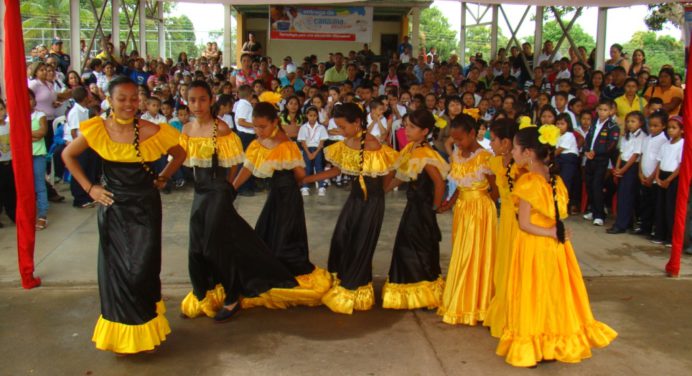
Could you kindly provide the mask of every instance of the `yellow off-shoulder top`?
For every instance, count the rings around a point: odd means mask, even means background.
[[[293,141],[285,141],[270,149],[261,144],[259,141],[255,140],[247,147],[244,167],[251,171],[254,176],[261,178],[268,178],[272,176],[275,171],[284,170],[291,170],[297,167],[305,167],[303,156],[298,147]]]
[[[509,202],[511,201],[509,184],[507,176],[507,169],[504,165],[503,156],[495,156],[490,159],[489,165],[490,169],[495,176],[495,181],[499,191],[500,197],[503,202]],[[516,164],[512,164],[510,172],[510,176],[513,180],[513,186],[515,183],[522,171]]]
[[[531,212],[530,219],[531,223],[539,226],[548,227],[555,225],[555,208],[552,187],[549,181],[539,174],[531,172],[527,172],[519,177],[514,185],[514,189],[511,194],[515,205],[515,209],[518,210],[518,204],[520,199],[528,202],[531,206]],[[567,209],[569,198],[568,192],[560,177],[556,177],[556,194],[560,218],[563,219],[568,216]]]
[[[399,154],[399,159],[395,162],[396,172],[396,179],[407,182],[417,179],[419,174],[422,172],[426,165],[431,165],[437,168],[443,178],[445,178],[449,172],[450,168],[446,161],[441,157],[439,153],[432,148],[427,146],[419,147],[415,147],[414,143],[409,143]]]
[[[211,167],[212,161],[212,156],[214,152],[214,147],[212,138],[206,137],[191,137],[185,134],[180,134],[179,143],[187,153],[187,156],[184,165],[188,167],[198,167],[207,168]],[[217,153],[219,166],[229,168],[235,165],[242,163],[244,158],[242,144],[238,135],[232,132],[227,135],[217,137]]]
[[[455,152],[452,157],[451,170],[450,168],[449,179],[454,181],[460,190],[488,190],[489,184],[486,175],[493,175],[490,166],[490,160],[493,156],[492,153],[482,148],[479,148],[468,157],[462,157],[460,151]]]
[[[116,142],[111,139],[105,128],[105,123],[101,117],[96,116],[80,123],[80,132],[85,138],[90,148],[97,152],[104,159],[110,161],[127,163],[152,162],[160,159],[162,155],[165,155],[170,148],[178,144],[179,132],[171,126],[165,123],[159,124],[160,129],[157,133],[138,144],[142,158],[138,157],[135,149],[133,143],[126,143]]]
[[[324,148],[325,159],[341,170],[342,173],[355,176],[361,174],[364,176],[374,177],[386,175],[395,168],[395,163],[398,157],[399,153],[388,146],[382,145],[380,149],[376,151],[372,151],[364,150],[363,159],[362,171],[360,167],[360,150],[353,149],[349,147],[342,141],[341,141]]]

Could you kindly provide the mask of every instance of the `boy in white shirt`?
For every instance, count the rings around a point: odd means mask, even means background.
[[[249,100],[251,99],[253,92],[252,88],[247,85],[241,85],[238,89],[237,93],[239,100],[234,104],[233,111],[235,115],[235,125],[238,136],[240,137],[243,148],[245,150],[255,138],[255,133],[252,118],[253,107]],[[255,184],[254,178],[250,177],[238,190],[238,194],[242,196],[254,196]]]
[[[306,176],[319,173],[324,170],[324,157],[323,152],[324,142],[330,137],[325,127],[318,122],[318,110],[314,107],[310,107],[305,111],[308,121],[300,127],[297,139],[301,145],[306,166]],[[318,195],[323,197],[326,193],[326,183],[320,180],[319,184]],[[303,196],[309,196],[309,189],[308,185],[304,185],[301,191]]]
[[[143,115],[142,113],[141,119],[156,124],[166,123],[166,117],[159,112],[161,107],[161,100],[157,97],[152,97],[147,98],[147,110]]]
[[[639,169],[639,180],[641,184],[641,190],[639,203],[640,223],[640,227],[632,233],[640,235],[650,236],[653,228],[658,187],[654,183],[659,154],[662,145],[668,142],[667,138],[664,131],[668,118],[666,112],[661,110],[651,114],[648,120],[648,126],[649,134],[643,141]]]
[[[87,91],[82,87],[77,87],[73,89],[72,94],[75,104],[68,113],[63,138],[67,145],[80,135],[79,130],[80,123],[89,119],[89,111],[86,107],[89,99]],[[78,161],[84,173],[90,181],[99,181],[99,173],[101,170],[101,160],[98,154],[94,152],[90,147],[78,157]],[[70,188],[73,199],[73,206],[77,208],[87,208],[94,207],[95,203],[87,193],[82,189],[81,185],[77,183],[76,179],[71,179],[70,184]]]

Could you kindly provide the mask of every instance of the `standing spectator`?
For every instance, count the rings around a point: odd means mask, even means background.
[[[638,87],[637,80],[633,78],[627,78],[624,85],[624,94],[621,96],[616,98],[615,101],[617,109],[617,114],[618,122],[621,126],[625,126],[625,116],[631,112],[635,111],[644,112],[648,103],[646,100],[637,94]]]
[[[675,75],[672,68],[662,68],[658,77],[658,84],[649,88],[645,92],[644,97],[649,100],[654,97],[662,98],[663,102],[663,109],[671,116],[677,115],[679,114],[683,98],[683,90],[680,88],[673,85]]]
[[[319,110],[315,107],[309,107],[306,111],[307,122],[301,126],[297,138],[301,146],[306,167],[305,168],[307,176],[321,173],[324,169],[324,155],[322,150],[325,142],[329,137],[327,130],[318,120],[319,116]],[[319,197],[326,195],[326,181],[320,181],[318,192]],[[310,191],[307,184],[300,189],[303,196],[308,196]]]
[[[64,136],[67,146],[80,135],[79,127],[80,123],[89,119],[89,111],[87,107],[88,100],[88,93],[82,86],[74,89],[72,94],[75,104],[68,114],[66,127]],[[84,172],[91,181],[98,181],[100,169],[100,158],[92,149],[88,148],[85,152],[78,157],[78,161]],[[76,181],[75,179],[70,180],[70,189],[73,196],[73,206],[79,208],[88,208],[94,206],[94,202],[91,198]]]
[[[254,33],[250,32],[248,34],[248,41],[243,44],[242,49],[242,54],[248,54],[254,57],[262,56],[262,45],[256,39]]]
[[[252,70],[252,55],[244,52],[241,56],[241,65],[240,69],[234,72],[233,83],[235,87],[239,87],[245,85],[251,86],[258,77],[257,72]]]
[[[403,38],[403,42],[400,44],[399,45],[397,49],[398,54],[400,55],[403,53],[407,47],[409,51],[413,51],[413,47],[409,42],[409,37],[408,35],[404,35]]]
[[[543,48],[538,58],[538,65],[541,65],[545,61],[551,64],[557,61],[561,60],[562,56],[559,51],[555,51],[555,55],[553,57],[554,47],[553,41],[549,40],[545,40]]]
[[[629,76],[635,78],[642,72],[650,72],[650,67],[646,63],[646,57],[645,52],[641,49],[635,49],[632,55],[632,62],[629,68],[628,73]]]
[[[662,145],[659,155],[655,181],[659,188],[658,193],[655,232],[653,242],[657,244],[665,244],[670,247],[674,222],[674,215],[676,207],[676,203],[678,183],[678,177],[683,151],[684,140],[682,139],[683,133],[683,118],[679,116],[673,116],[668,120],[667,131],[669,141]]]
[[[241,85],[238,89],[238,101],[234,104],[235,124],[236,130],[241,140],[244,150],[245,150],[255,138],[255,133],[252,121],[252,115],[253,107],[250,101],[252,94],[252,88],[247,85]],[[254,189],[255,187],[254,180],[251,176],[238,190],[238,194],[242,196],[254,196]],[[244,57],[249,58],[249,55],[244,54]]]
[[[612,71],[616,67],[622,67],[626,73],[627,73],[630,68],[630,64],[626,57],[624,56],[623,51],[623,47],[619,44],[616,43],[611,46],[610,51],[610,59],[605,62],[605,72],[606,74]]]
[[[48,132],[48,123],[45,114],[37,109],[37,104],[36,97],[33,91],[29,90],[31,112],[31,130],[32,140],[33,172],[34,188],[36,197],[37,219],[35,226],[37,231],[45,229],[47,225],[48,198],[45,179],[46,169],[46,160],[47,148],[44,139]]]
[[[52,40],[51,50],[49,56],[53,56],[57,58],[58,62],[57,69],[64,75],[66,74],[71,64],[71,60],[69,55],[62,52],[63,45],[63,41],[57,37]]]
[[[330,68],[325,72],[324,83],[328,85],[338,84],[346,80],[348,77],[347,69],[344,69],[343,58],[343,54],[339,52],[334,54],[334,66]]]

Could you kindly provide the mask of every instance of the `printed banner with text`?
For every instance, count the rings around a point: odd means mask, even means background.
[[[348,41],[366,43],[370,43],[372,38],[373,24],[373,7],[304,7],[270,6],[270,38],[277,40],[310,40],[333,41]]]

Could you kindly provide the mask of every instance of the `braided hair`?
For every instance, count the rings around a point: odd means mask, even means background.
[[[359,161],[359,182],[366,198],[367,198],[367,192],[365,186],[363,175],[365,144],[367,134],[365,113],[363,111],[360,106],[354,103],[344,103],[334,108],[334,118],[344,118],[347,122],[352,123],[360,121],[360,138]]]
[[[498,119],[493,121],[490,125],[490,129],[494,136],[502,140],[507,139],[513,142],[514,137],[517,131],[518,126],[516,122],[510,119]],[[505,172],[507,180],[508,185],[510,192],[513,190],[513,179],[510,172],[514,164],[514,160],[510,159],[506,172]]]
[[[557,179],[558,169],[554,161],[555,147],[548,144],[544,144],[539,141],[539,135],[538,128],[534,127],[529,127],[517,131],[515,139],[518,145],[525,149],[529,149],[533,150],[537,158],[543,161],[549,169],[549,181],[552,191],[555,212],[556,234],[559,243],[564,243],[566,238],[564,224],[560,218],[560,214],[557,197]]]

